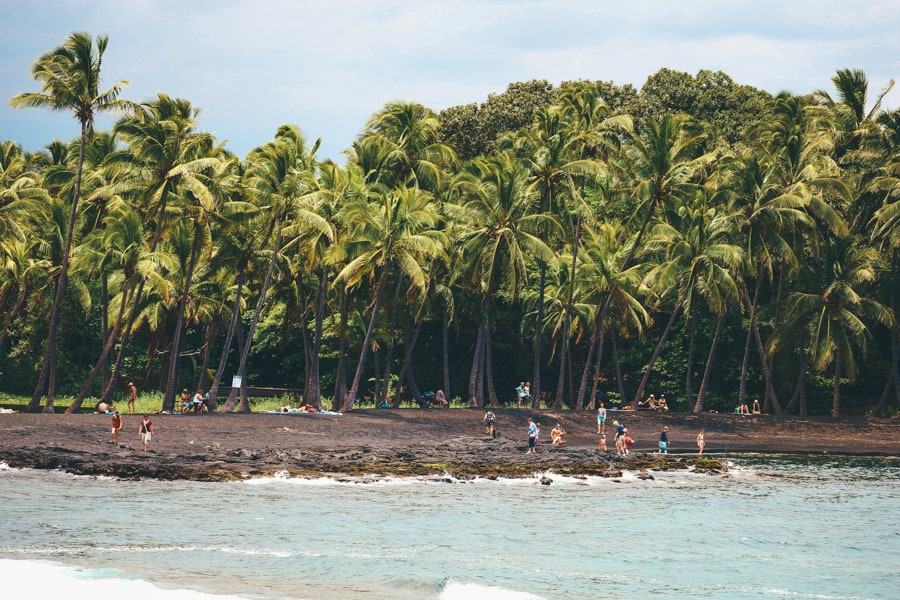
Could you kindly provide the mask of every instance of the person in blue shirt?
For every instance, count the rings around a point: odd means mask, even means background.
[[[528,418],[528,426],[529,448],[526,453],[536,453],[535,446],[538,434],[538,430],[536,425],[532,418]]]

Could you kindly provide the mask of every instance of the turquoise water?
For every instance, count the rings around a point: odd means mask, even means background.
[[[0,576],[9,590],[27,584],[19,598],[43,597],[39,585],[63,586],[67,599],[113,597],[176,599],[222,594],[251,599],[524,598],[803,598],[848,599],[900,597],[900,527],[895,511],[900,499],[900,459],[778,459],[742,458],[728,477],[659,472],[651,482],[627,474],[619,481],[555,477],[552,486],[539,485],[538,479],[455,483],[396,480],[362,483],[277,478],[238,483],[119,481],[28,470],[0,469]]]

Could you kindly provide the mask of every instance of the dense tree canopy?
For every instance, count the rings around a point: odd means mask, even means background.
[[[348,152],[345,165],[320,160],[297,126],[284,125],[241,160],[196,125],[197,107],[163,93],[139,106],[120,99],[123,83],[103,92],[97,85],[106,39],[75,33],[63,46],[38,59],[32,72],[43,91],[15,96],[13,106],[72,111],[83,128],[70,143],[49,140],[44,151],[28,154],[13,140],[0,141],[0,387],[12,393],[35,390],[30,410],[52,410],[57,390],[77,397],[70,411],[91,397],[111,397],[130,380],[161,392],[168,410],[179,388],[219,390],[223,377],[240,373],[243,384],[299,389],[308,403],[343,408],[422,399],[424,391],[442,388],[449,398],[474,406],[511,404],[518,381],[533,380],[534,406],[591,407],[598,387],[612,404],[639,404],[645,394],[665,392],[675,410],[730,410],[750,397],[770,410],[825,414],[897,411],[900,386],[897,298],[900,114],[880,109],[881,95],[869,98],[865,73],[841,69],[826,90],[804,97],[764,92],[735,82],[723,72],[682,73],[662,68],[638,89],[605,81],[518,82],[488,99],[436,112],[415,102],[395,102],[379,108]],[[110,132],[93,132],[93,113],[104,110],[126,111]],[[220,410],[250,410],[246,397],[233,390]]]

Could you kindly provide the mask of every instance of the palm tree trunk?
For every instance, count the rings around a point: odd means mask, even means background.
[[[386,353],[386,361],[384,373],[384,384],[381,391],[381,396],[375,398],[381,402],[376,403],[386,402],[389,394],[391,385],[390,378],[392,367],[397,315],[399,309],[400,299],[400,294],[402,286],[403,274],[400,273],[397,280],[390,317],[388,333],[388,345]]]
[[[482,327],[479,327],[473,354],[472,366],[470,372],[468,391],[470,408],[480,408],[477,397],[478,372],[481,360],[481,351],[484,332]]]
[[[535,346],[534,369],[531,391],[532,397],[532,409],[538,409],[540,406],[541,390],[541,380],[540,376],[541,368],[541,358],[542,336],[546,274],[547,265],[544,261],[540,261],[539,300],[538,298],[537,316],[535,330]]]
[[[694,354],[696,346],[696,318],[694,314],[691,314],[689,321],[689,331],[690,329],[687,360],[687,369],[685,383],[685,396],[688,400],[693,396],[692,385],[693,363]]]
[[[744,406],[746,403],[746,386],[748,374],[750,349],[753,334],[756,321],[756,309],[763,279],[763,268],[759,266],[753,300],[751,302],[745,286],[741,286],[745,301],[748,306],[749,316],[749,320],[741,371],[739,390],[739,406]]]
[[[278,217],[276,237],[274,246],[258,301],[256,309],[248,330],[241,355],[238,370],[244,374],[256,327],[262,311],[273,274],[275,264],[281,248],[284,217]],[[249,406],[246,402],[246,378],[242,377],[241,412],[249,412]],[[232,412],[235,401],[234,395],[236,390],[232,389],[225,407],[226,412]]]
[[[139,312],[144,288],[148,277],[143,275],[133,298],[133,304],[119,349],[113,371],[102,396],[102,401],[109,403],[113,393],[114,386],[119,379],[126,354],[133,326]],[[161,238],[163,219],[166,211],[168,191],[163,189],[157,211],[157,219],[153,236],[148,253],[155,253]],[[150,364],[148,360],[148,369]]]
[[[451,396],[450,385],[449,356],[449,312],[446,305],[443,307],[442,318],[443,329],[442,336],[443,384],[444,382],[443,390],[449,406]]]
[[[222,352],[216,374],[211,386],[210,393],[210,404],[208,408],[212,413],[218,411],[217,397],[218,391],[230,351],[232,340],[234,336],[240,316],[240,309],[242,297],[245,274],[245,265],[241,264],[237,281],[237,286],[231,319],[223,346]]]
[[[410,376],[409,388],[411,393],[418,404],[421,405],[423,399],[419,393],[412,374],[413,351],[421,329],[421,319],[417,324],[413,332],[408,313],[405,318],[404,333],[406,344],[404,359],[398,378],[398,390],[394,397],[392,404],[392,408],[399,408],[400,404],[400,399],[399,388],[405,377]]]
[[[485,325],[484,347],[485,365],[485,378],[490,406],[497,409],[500,406],[496,392],[493,378],[492,363],[491,341],[490,324]]]
[[[671,331],[673,325],[681,309],[680,302],[673,311],[661,337],[650,359],[633,400],[632,406],[636,409],[648,382],[654,365]]]
[[[104,271],[101,278],[101,307],[102,312],[101,317],[101,339],[106,340],[109,333],[109,323],[108,314],[109,304],[108,275]],[[109,351],[105,351],[101,367],[101,388],[105,387],[106,383],[109,379],[108,366],[109,368],[108,355]]]
[[[725,313],[722,313],[718,318],[713,340],[712,341],[704,373],[694,409],[693,413],[699,413],[703,412],[704,406],[704,399],[711,375],[713,362],[715,355],[721,331],[725,318]]]
[[[169,370],[163,402],[162,410],[171,412],[174,408],[176,395],[176,386],[178,375],[179,355],[186,311],[194,272],[200,247],[200,231],[201,227],[199,220],[195,225],[191,253],[188,270],[184,283],[176,324],[175,332],[173,336]]]
[[[349,309],[349,295],[345,285],[342,284],[340,292],[340,320],[338,360],[333,403],[332,404],[332,410],[337,411],[340,409],[347,395],[346,376],[347,325]]]
[[[842,356],[840,344],[835,347],[834,362],[833,400],[832,417],[840,417],[840,384]]]
[[[343,404],[341,412],[347,412],[352,410],[359,388],[369,347],[373,336],[381,303],[381,297],[389,276],[389,268],[385,266],[380,277],[375,289],[375,298],[372,313],[360,354],[360,358],[351,387]]]
[[[54,413],[55,379],[55,373],[50,373],[51,362],[55,371],[55,356],[59,317],[63,296],[67,283],[67,275],[77,216],[78,205],[80,196],[86,142],[88,130],[88,121],[81,119],[81,132],[75,184],[71,203],[64,247],[60,265],[60,270],[53,302],[45,352],[37,384],[32,397],[27,407],[27,412],[38,412],[45,385],[50,381],[48,388],[47,402],[44,409],[46,413]]]
[[[328,286],[328,268],[323,266],[323,271],[321,277],[314,332],[313,349],[310,364],[309,375],[307,379],[309,383],[309,396],[304,398],[306,404],[313,406],[317,408],[321,407],[321,392],[319,366],[319,355],[321,347],[322,334]]]
[[[89,391],[97,377],[102,371],[111,350],[117,337],[123,321],[129,292],[129,281],[126,279],[122,292],[122,298],[116,320],[112,330],[108,335],[100,356],[97,362],[93,368],[81,390],[72,404],[66,411],[67,414],[77,413]]]
[[[580,410],[584,407],[583,400],[587,387],[587,383],[593,365],[593,361],[598,341],[599,342],[595,326],[590,342],[588,354],[586,358],[577,396],[575,400],[575,406],[576,410]],[[589,400],[588,409],[594,410],[594,395],[596,390],[592,388],[591,396]],[[595,379],[594,387],[597,385]]]
[[[620,399],[624,402],[625,396],[624,384],[617,346],[617,334],[614,329],[611,333],[611,343],[613,354],[617,385]]]
[[[796,385],[794,391],[788,404],[783,411],[786,413],[790,413],[794,411],[804,394],[806,379],[806,375],[810,359],[809,352],[805,352],[800,366]],[[805,405],[801,405],[799,413],[805,415]]]

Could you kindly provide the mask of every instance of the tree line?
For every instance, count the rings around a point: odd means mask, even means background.
[[[872,98],[864,72],[843,68],[832,79],[834,92],[772,95],[706,70],[694,75],[662,69],[640,89],[599,81],[515,83],[483,102],[434,111],[416,102],[390,102],[374,114],[341,163],[316,157],[320,141],[310,142],[296,125],[280,125],[273,138],[240,157],[195,124],[200,111],[187,100],[163,94],[141,104],[122,98],[127,81],[102,89],[100,75],[108,38],[79,32],[37,59],[30,72],[41,89],[12,97],[11,106],[71,112],[81,127],[79,137],[30,154],[13,140],[0,143],[0,387],[18,393],[34,384],[28,411],[53,411],[57,390],[76,396],[68,411],[77,411],[87,398],[111,399],[129,379],[164,392],[162,410],[172,410],[180,387],[211,389],[212,410],[249,410],[245,390],[233,389],[222,407],[216,401],[223,378],[235,373],[261,384],[302,388],[305,403],[350,411],[359,399],[395,405],[437,387],[478,407],[511,402],[518,380],[530,380],[534,407],[592,408],[599,388],[614,402],[636,405],[648,392],[664,390],[679,410],[728,410],[752,397],[773,413],[886,412],[900,404],[896,302],[900,181],[900,111],[880,110],[889,86]],[[105,111],[120,114],[110,131],[94,131],[94,116]]]

